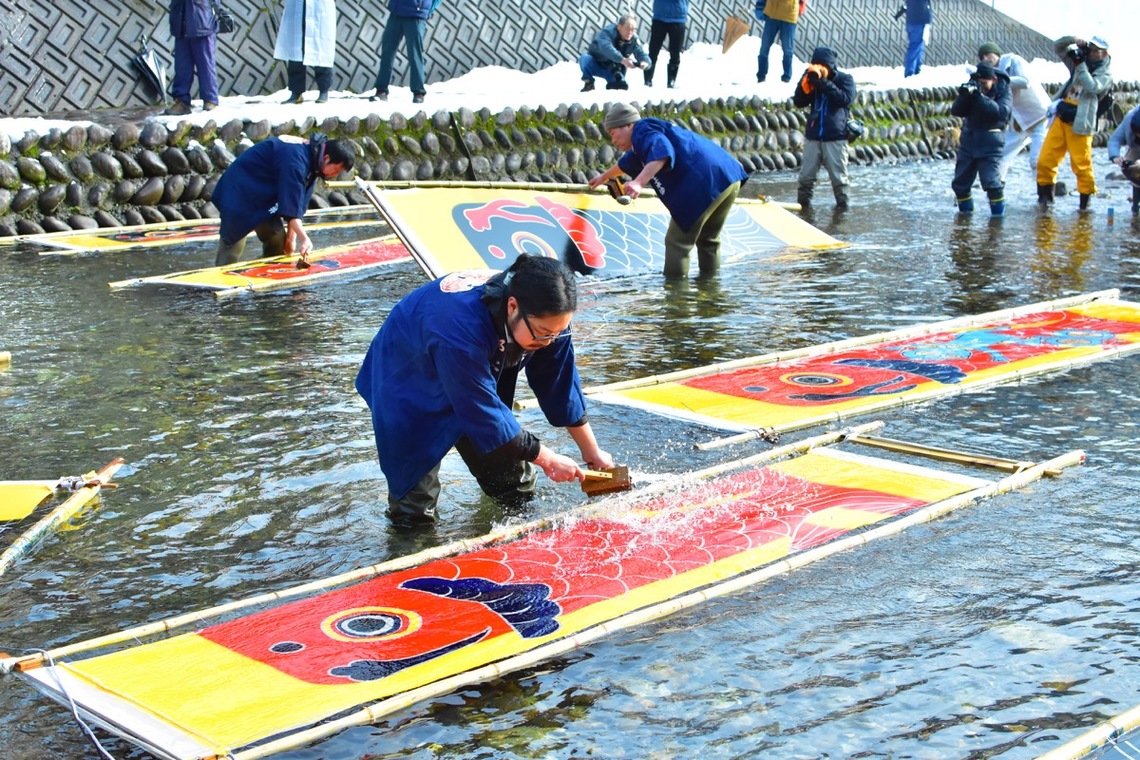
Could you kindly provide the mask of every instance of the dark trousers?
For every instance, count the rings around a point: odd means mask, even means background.
[[[179,38],[174,39],[174,76],[171,83],[170,91],[175,100],[189,104],[191,100],[191,91],[196,71],[199,85],[199,94],[204,102],[219,103],[219,95],[215,64],[215,53],[216,35],[203,36],[205,37]]]
[[[409,66],[409,82],[413,94],[426,95],[423,43],[426,21],[418,18],[402,17],[391,15],[387,20],[381,39],[380,64],[375,84],[378,93],[387,93],[390,84],[393,64],[400,39],[404,39]]]
[[[508,507],[521,505],[533,498],[537,479],[537,471],[530,463],[505,455],[499,450],[484,454],[479,453],[464,435],[454,446],[485,494]],[[396,522],[412,524],[436,521],[438,514],[438,498],[440,493],[439,468],[438,464],[406,494],[400,498],[388,497],[388,516]]]
[[[645,72],[645,83],[650,83],[653,79],[659,54],[667,37],[668,40],[668,51],[670,58],[667,68],[667,78],[669,83],[674,82],[677,76],[686,30],[684,22],[666,22],[653,19],[649,47],[650,66]]]
[[[291,94],[294,98],[302,94],[306,89],[306,67],[301,61],[287,61],[288,85]],[[329,67],[314,67],[315,79],[319,92],[324,94],[331,89],[333,69]]]
[[[959,202],[969,198],[975,178],[979,180],[991,201],[1003,199],[1004,186],[1000,174],[1000,165],[1004,143],[1004,137],[1000,130],[990,130],[987,134],[975,135],[964,129],[958,151],[952,187]]]
[[[255,228],[254,232],[262,243],[262,257],[268,257],[283,256],[286,233],[285,225],[281,217],[274,217]],[[244,251],[246,237],[242,237],[236,242],[228,243],[223,239],[219,239],[219,244],[216,256],[215,266],[222,266],[235,263],[239,261]]]

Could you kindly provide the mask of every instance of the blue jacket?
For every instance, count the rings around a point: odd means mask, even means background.
[[[975,156],[994,154],[1000,157],[1004,148],[1004,133],[1012,112],[1012,100],[1008,74],[997,70],[994,86],[987,95],[978,89],[968,93],[959,93],[951,107],[951,114],[964,119],[962,131],[959,142],[959,149]]]
[[[562,428],[582,423],[585,417],[585,401],[575,364],[572,338],[562,338],[534,352],[522,352],[508,336],[505,300],[502,296],[504,272],[488,280],[489,270],[455,273],[420,287],[401,300],[392,310],[372,342],[354,384],[370,408],[379,460],[393,498],[401,498],[427,474],[463,435],[484,454],[507,445],[530,451],[528,459],[538,454],[537,439],[522,430],[511,409],[517,372],[522,368],[549,423]]]
[[[1128,112],[1109,138],[1108,145],[1108,156],[1110,160],[1129,154],[1140,149],[1140,106],[1136,106]]]
[[[932,23],[932,15],[931,0],[906,0],[906,24],[911,25],[924,25]]]
[[[658,21],[669,23],[686,23],[688,18],[689,4],[689,0],[654,0],[653,5],[652,19]]]
[[[216,18],[212,8],[211,0],[171,0],[170,7],[170,27],[172,38],[194,38],[215,35],[218,30]]]
[[[797,83],[793,98],[794,105],[798,107],[811,106],[804,137],[809,140],[826,141],[847,140],[846,127],[850,107],[858,94],[852,75],[837,70],[836,54],[826,47],[817,47],[810,62],[826,65],[831,72],[829,78],[817,80],[810,93],[805,92],[801,83]]]
[[[632,147],[619,158],[618,165],[628,175],[635,178],[649,162],[667,158],[667,165],[649,182],[680,228],[687,232],[719,195],[735,182],[743,182],[749,175],[734,157],[711,140],[668,122],[654,118],[642,118],[635,122],[631,133]]]
[[[407,18],[414,18],[426,20],[440,3],[441,0],[389,0],[388,4],[390,15]]]
[[[651,63],[650,59],[639,39],[635,33],[628,41],[622,39],[616,23],[607,25],[600,30],[591,42],[587,52],[600,64],[618,73],[624,73],[624,69],[621,64],[622,57],[631,56],[638,62]]]
[[[238,241],[264,222],[276,216],[288,219],[302,217],[305,213],[315,188],[318,156],[310,144],[296,139],[284,140],[278,136],[258,143],[247,149],[224,171],[215,188],[210,201],[219,209],[221,219],[220,236],[228,245]]]

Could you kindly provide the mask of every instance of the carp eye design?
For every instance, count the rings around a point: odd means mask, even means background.
[[[329,637],[338,641],[351,642],[374,641],[397,638],[416,632],[422,625],[422,619],[417,613],[393,608],[377,607],[366,607],[343,610],[325,619],[321,625],[322,631]]]
[[[783,375],[780,379],[784,384],[805,387],[831,387],[848,385],[853,382],[852,378],[841,375],[815,372],[809,373],[798,372]]]

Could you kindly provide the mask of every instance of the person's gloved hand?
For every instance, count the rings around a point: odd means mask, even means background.
[[[959,94],[967,96],[972,95],[978,91],[978,87],[972,80],[959,86],[958,89]]]
[[[813,67],[808,69],[807,76],[808,79],[813,85],[819,82],[820,76],[820,72],[815,68]]]

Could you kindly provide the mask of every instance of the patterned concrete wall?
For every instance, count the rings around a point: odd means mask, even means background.
[[[172,47],[164,0],[0,0],[0,114],[8,116],[143,105],[154,98],[130,63],[146,35],[172,74]],[[501,65],[529,72],[577,58],[596,29],[629,7],[642,18],[642,39],[647,38],[652,1],[567,3],[536,0],[445,0],[429,22],[426,41],[428,83],[457,76],[484,65]],[[901,65],[905,44],[904,24],[891,18],[900,0],[815,0],[800,23],[795,52],[805,60],[816,45],[825,43],[837,50],[843,66]],[[282,0],[223,0],[239,22],[237,32],[218,38],[217,65],[223,95],[258,94],[284,87],[284,66],[271,58]],[[980,0],[938,0],[927,64],[936,65],[973,60],[978,43],[990,39],[1029,58],[1053,55],[1047,39],[1015,23]],[[339,0],[337,88],[364,93],[373,86],[380,38],[387,15],[385,0]],[[720,42],[726,15],[752,8],[749,0],[712,0],[691,3],[690,42]],[[394,85],[406,84],[406,62],[401,51],[395,70]],[[578,80],[566,83],[568,97],[577,90]]]

